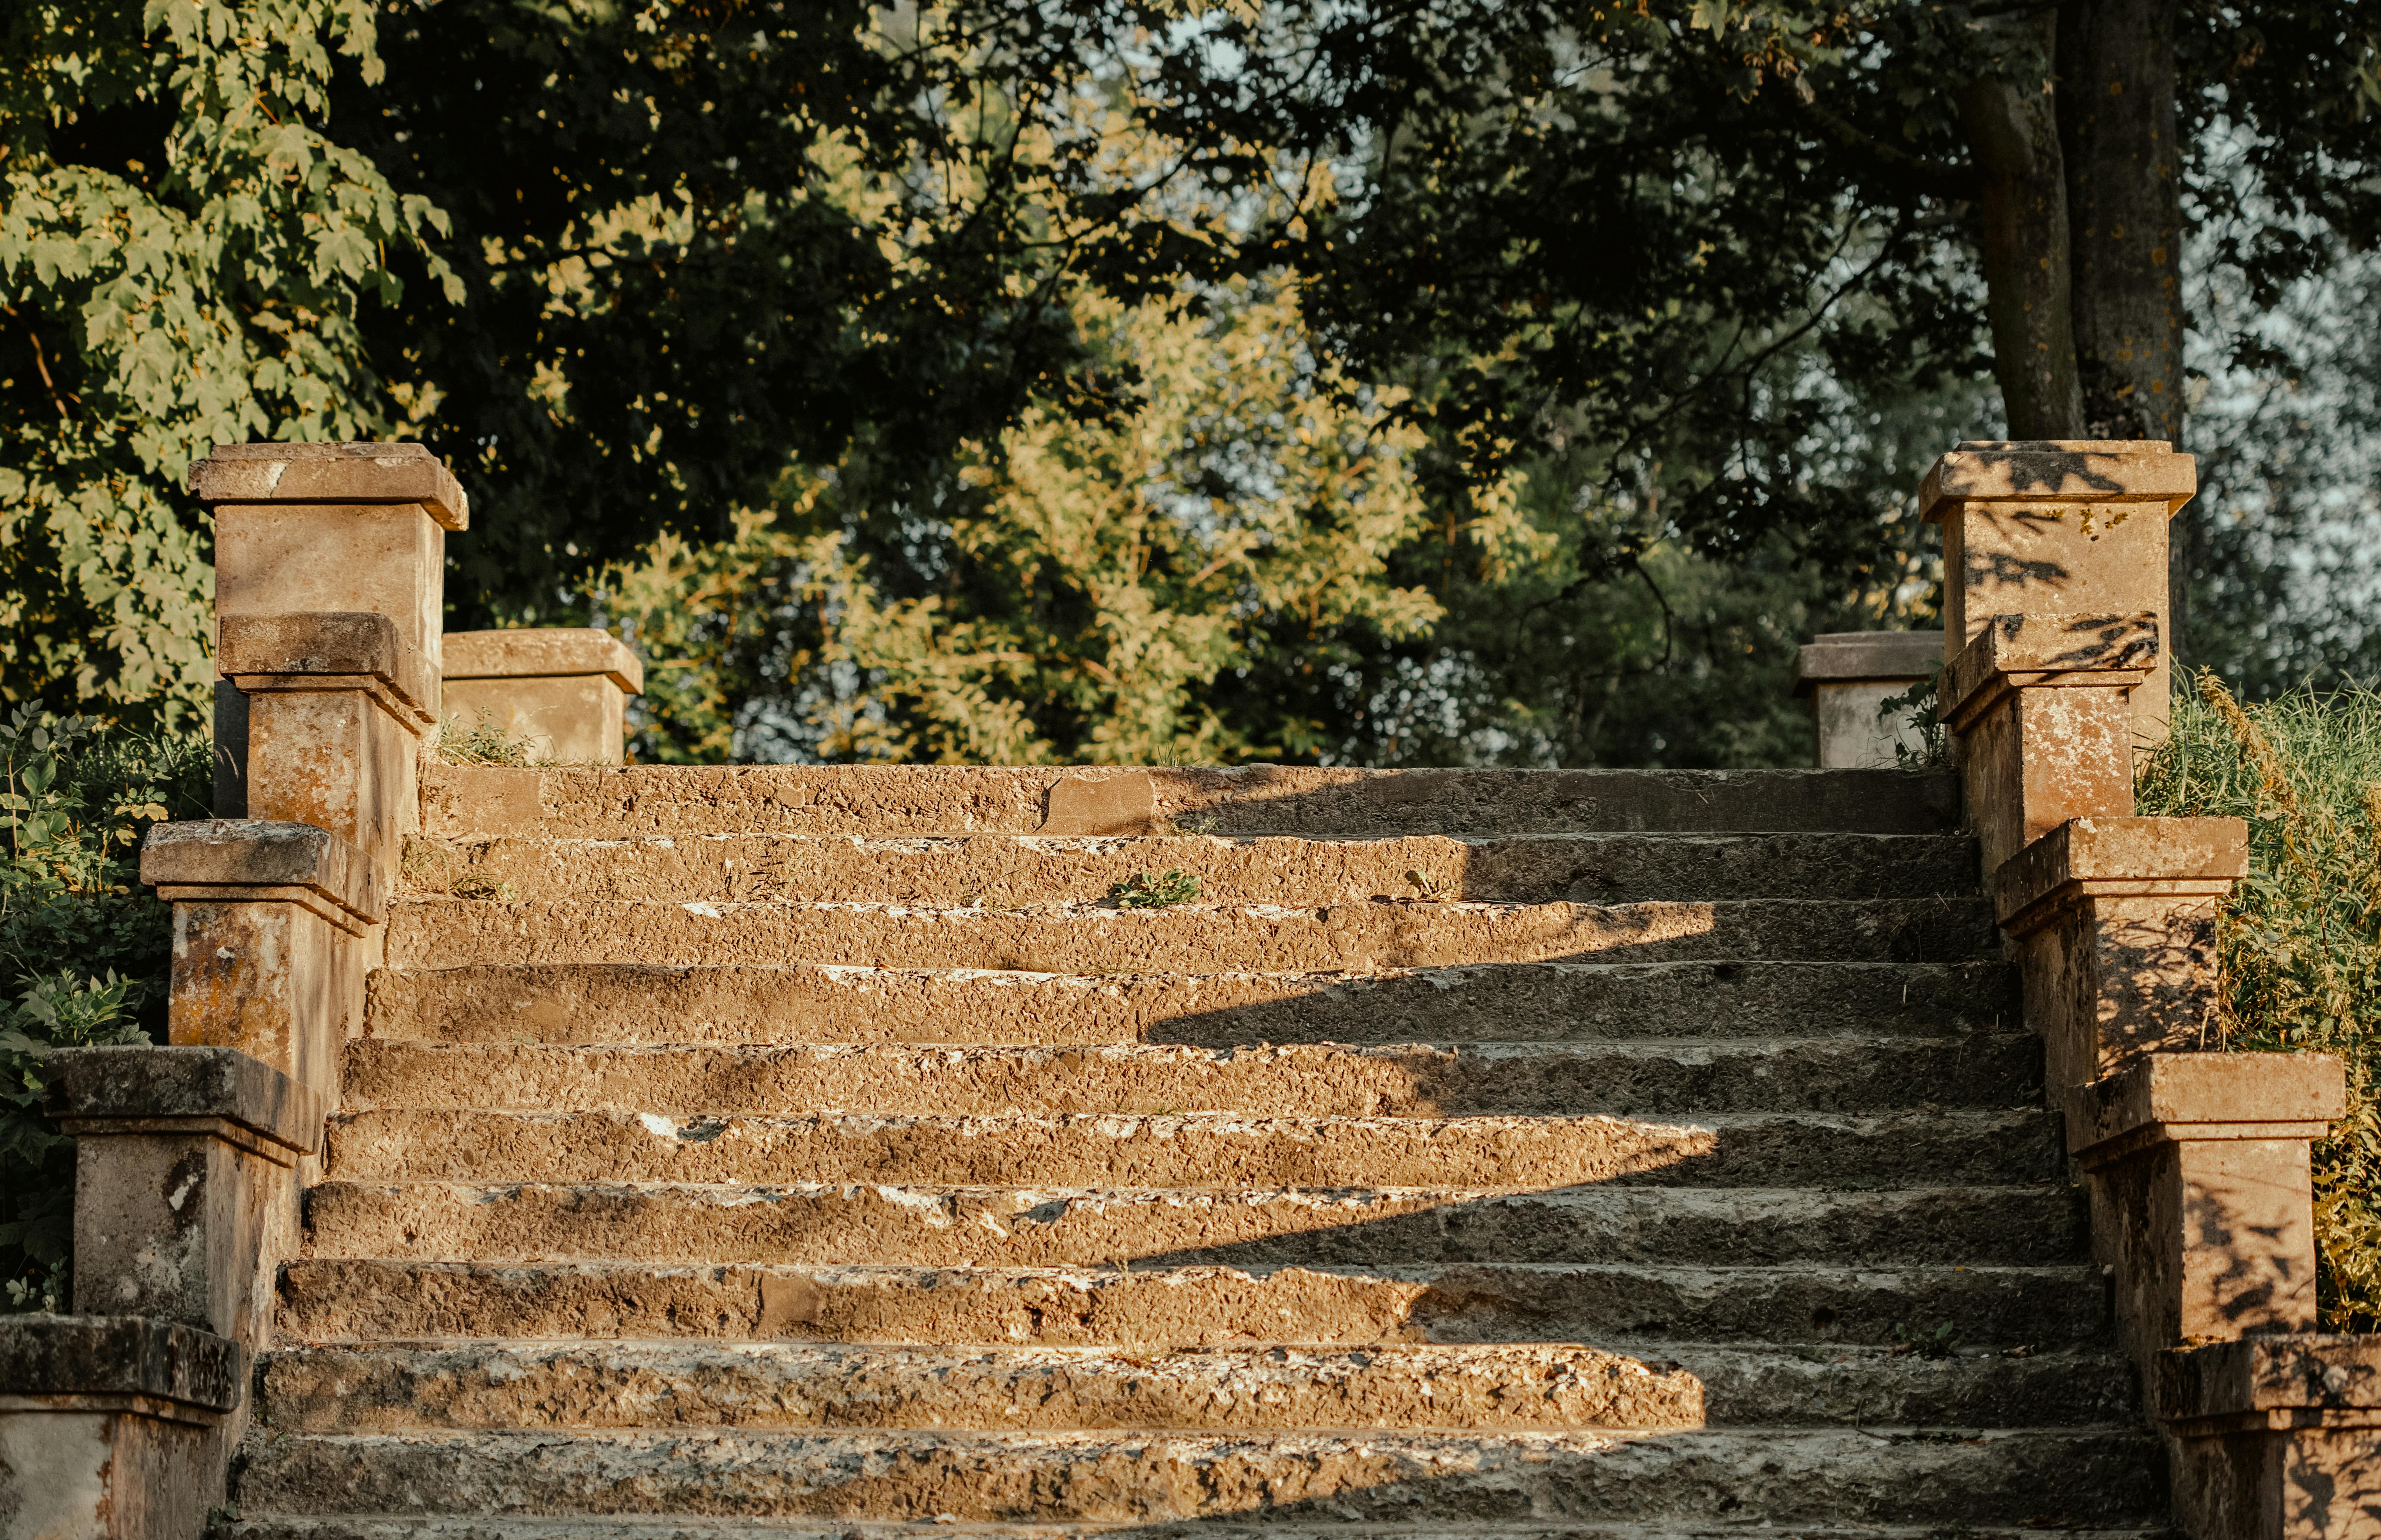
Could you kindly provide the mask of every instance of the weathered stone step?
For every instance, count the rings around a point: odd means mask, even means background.
[[[2163,1506],[2163,1471],[2154,1434],[2131,1427],[1952,1435],[1842,1429],[1585,1433],[1195,1435],[906,1432],[715,1435],[476,1433],[444,1435],[262,1435],[248,1441],[233,1499],[243,1513],[559,1515],[575,1513],[989,1522],[1029,1513],[1044,1521],[1145,1523],[1263,1514],[1276,1520],[1516,1522],[1536,1531],[1562,1519],[1706,1519],[1758,1513],[1773,1522],[2021,1523],[2051,1516],[2080,1523],[2143,1524]]]
[[[1473,839],[1432,836],[1357,839],[1190,837],[1084,838],[996,835],[904,839],[765,835],[548,840],[519,838],[409,841],[401,870],[414,890],[519,899],[684,900],[832,899],[946,908],[1011,909],[1027,903],[1102,903],[1133,876],[1181,872],[1207,903],[1319,907],[1385,898],[1532,903],[1786,898],[1914,898],[1973,895],[1979,887],[1975,842],[1962,835],[1892,836],[1814,833],[1771,835],[1556,835]]]
[[[1908,1034],[1942,1035],[2015,1027],[2021,1020],[2013,970],[2004,963],[1757,962],[1511,964],[1402,971],[1379,974],[1253,972],[1110,976],[740,964],[687,967],[596,963],[379,969],[371,977],[370,1025],[375,1038],[441,1042],[666,1043],[874,1042],[1061,1043],[1164,1042],[1216,1046],[1255,1042],[1372,1043]]]
[[[1276,1346],[1135,1353],[1107,1349],[851,1347],[798,1344],[617,1341],[514,1345],[498,1342],[281,1350],[263,1360],[259,1416],[278,1433],[399,1432],[439,1429],[640,1428],[836,1429],[840,1428],[1280,1430],[1349,1427],[1465,1429],[1737,1425],[2059,1426],[2117,1422],[2131,1417],[2129,1366],[2113,1351],[1925,1358],[1873,1348],[1740,1349],[1695,1344],[1592,1348],[1567,1344],[1319,1349]]]
[[[297,1350],[270,1354],[261,1375],[261,1416],[279,1433],[381,1433],[460,1429],[828,1429],[844,1428],[1280,1430],[1349,1427],[1471,1429],[1700,1427],[1704,1420],[1703,1385],[1692,1375],[1612,1352],[1570,1345],[1247,1349],[1136,1357],[1109,1351],[990,1349],[971,1351],[671,1342]]]
[[[675,767],[503,769],[430,766],[423,775],[423,834],[434,837],[478,835],[611,838],[742,832],[884,837],[981,833],[1097,835],[1177,831],[1227,835],[1365,836],[1434,834],[1473,836],[1618,831],[1939,833],[1957,828],[1960,799],[1954,775],[1897,771],[1362,770],[1252,765],[1227,769],[966,768],[943,766]]]
[[[678,1118],[633,1112],[529,1113],[446,1108],[395,1108],[344,1115],[332,1123],[330,1173],[348,1179],[763,1184],[869,1182],[939,1187],[1138,1188],[1170,1192],[1378,1187],[1539,1191],[1592,1184],[1657,1182],[1665,1186],[1904,1185],[1930,1174],[1944,1181],[2041,1178],[2050,1147],[2044,1114],[1918,1114],[1886,1118],[1841,1114],[1720,1114],[1676,1123],[1600,1116],[1314,1117],[1243,1114],[838,1114]],[[2023,1153],[1994,1148],[1995,1138],[2022,1128],[2038,1148],[2030,1169],[2012,1171]]]
[[[1962,1350],[2100,1346],[2107,1322],[2098,1271],[2079,1260],[2054,1266],[1691,1266],[1599,1264],[1387,1265],[1370,1268],[1177,1266],[1010,1268],[582,1263],[507,1264],[311,1258],[285,1265],[277,1320],[283,1341],[339,1342],[617,1338],[1155,1350],[1303,1344],[1663,1341],[1675,1352],[1689,1343],[1886,1348],[1949,1326]]]
[[[1372,902],[1308,910],[1187,905],[1142,911],[1067,905],[1010,912],[776,901],[742,903],[464,900],[414,898],[391,904],[386,953],[391,963],[421,967],[569,962],[704,963],[800,961],[887,968],[968,968],[1083,974],[1340,971],[1566,960],[1661,961],[1780,958],[1867,962],[1983,960],[1999,947],[1989,907],[1982,898],[1883,901],[1763,899],[1706,903],[1497,905]]]
[[[1175,1045],[965,1046],[930,1045],[644,1046],[439,1045],[363,1039],[347,1045],[341,1093],[348,1107],[611,1110],[689,1117],[812,1112],[830,1107],[904,1114],[1263,1112],[1275,1117],[1451,1117],[1504,1113],[1660,1115],[1757,1111],[1873,1111],[1926,1105],[2009,1107],[2039,1100],[2040,1039],[2028,1033],[1949,1040],[1915,1038],[1372,1046],[1276,1045],[1217,1048]]]
[[[934,1535],[974,1540],[1748,1540],[1746,1524],[1720,1520],[1709,1523],[1630,1521],[1621,1524],[1484,1524],[1444,1520],[1422,1526],[1295,1520],[1241,1523],[1212,1521],[1103,1525],[842,1522],[655,1521],[613,1518],[370,1518],[280,1515],[227,1523],[209,1532],[226,1540],[727,1540],[731,1536],[776,1540],[923,1540]],[[1789,1528],[1757,1530],[1758,1540],[1946,1540],[1941,1527],[1862,1524],[1850,1527],[1796,1522]],[[2179,1540],[2175,1532],[2163,1528],[2060,1530],[2062,1540]],[[2041,1540],[2040,1528],[1976,1527],[1961,1524],[1954,1532],[1958,1540]]]
[[[834,1185],[730,1186],[330,1180],[309,1191],[310,1255],[503,1260],[538,1259],[831,1263],[860,1259],[909,1265],[1032,1266],[1107,1263],[1272,1265],[1483,1260],[1735,1262],[1811,1257],[1846,1207],[1804,1191],[1752,1192],[1731,1205],[1728,1190],[1653,1189],[1651,1198],[1621,1186],[1538,1193],[1469,1192],[1441,1189],[1105,1190]],[[1649,1236],[1668,1241],[1667,1251],[1650,1251]]]

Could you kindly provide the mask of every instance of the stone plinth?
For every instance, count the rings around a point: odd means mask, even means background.
[[[2118,1074],[2068,1092],[2065,1101],[2069,1148],[2091,1178],[2094,1243],[2101,1261],[2113,1266],[2120,1331],[2141,1363],[2178,1344],[2312,1329],[2317,1316],[2309,1148],[2345,1111],[2345,1071],[2338,1058],[2318,1054],[2148,1054]]]
[[[2260,1336],[2163,1353],[2151,1387],[2154,1409],[2175,1440],[2177,1521],[2202,1540],[2364,1540],[2381,1534],[2381,1337],[2292,1334]]]
[[[436,667],[440,659],[445,535],[467,528],[468,500],[442,463],[419,444],[221,445],[189,469],[189,487],[214,514],[217,625],[235,617],[370,612],[389,617],[397,642]],[[287,816],[250,800],[247,788],[248,695],[228,678],[217,688],[217,777],[215,811],[223,816]]]
[[[177,1045],[235,1047],[328,1096],[336,1096],[340,1046],[360,1026],[365,973],[376,958],[376,929],[384,914],[381,879],[370,856],[326,830],[298,824],[219,820],[154,825],[142,850],[141,878],[174,906],[174,962],[169,998],[169,1030]]]
[[[1956,740],[1969,813],[1979,838],[1984,870],[1988,875],[2027,846],[2073,817],[2129,815],[2133,808],[2131,694],[2145,685],[2157,648],[2155,626],[2150,617],[2041,613],[1996,616],[1945,666],[1937,708]]]
[[[2146,1053],[2215,1049],[2215,907],[2247,870],[2247,826],[2236,818],[2156,818],[2124,816],[2070,820],[2034,842],[1996,871],[1992,886],[1997,917],[2012,942],[2022,977],[2028,1021],[2045,1040],[2045,1076],[2053,1094],[2118,1073]]]
[[[523,745],[534,763],[619,764],[625,760],[625,709],[628,697],[642,691],[642,666],[629,648],[604,630],[590,629],[529,629],[453,633],[446,637],[443,713],[468,730],[482,717],[508,740]]]
[[[1996,616],[2051,613],[2145,614],[2163,634],[2167,617],[2168,519],[2196,493],[2195,460],[2162,441],[1980,441],[1964,443],[1939,459],[1920,488],[1921,516],[1944,530],[1946,659],[1957,657]],[[2131,703],[2137,738],[2163,739],[2170,683],[2167,659],[2161,655],[2144,664],[2145,678]]]
[[[249,1353],[220,1336],[166,1321],[85,1314],[0,1316],[0,1510],[7,1534],[50,1540],[189,1540],[203,1532],[211,1510],[223,1502],[226,1468],[249,1370]]]
[[[1818,735],[1818,764],[1821,768],[1893,767],[1902,760],[1897,749],[1917,755],[1924,747],[1920,734],[1905,722],[1885,719],[1884,704],[1935,675],[1943,663],[1943,632],[1881,631],[1821,634],[1799,650],[1795,672],[1795,691],[1811,700]]]

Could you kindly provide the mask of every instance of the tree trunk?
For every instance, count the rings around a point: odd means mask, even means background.
[[[2180,283],[2182,238],[2177,126],[2176,0],[2067,0],[2057,21],[2057,122],[2065,171],[2071,239],[2071,314],[2085,438],[2181,440],[2185,409],[2182,354],[2184,310]],[[2171,547],[2168,655],[2180,651],[2193,527],[2179,516]]]
[[[2012,439],[2080,438],[2084,419],[2070,308],[2070,260],[2067,187],[2050,68],[2057,18],[2000,25],[2006,39],[1995,69],[1960,89],[1957,99],[1963,128],[1981,177],[1978,204],[1980,244],[1997,377]]]

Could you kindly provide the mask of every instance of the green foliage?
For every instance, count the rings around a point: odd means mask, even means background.
[[[2302,690],[2263,703],[2241,704],[2212,674],[2202,674],[2196,694],[2177,692],[2170,740],[2145,758],[2136,781],[2140,812],[2166,815],[2233,815],[2250,821],[2251,871],[2219,911],[2217,939],[2223,974],[2218,1021],[2223,1046],[2240,1049],[2324,1051],[2339,1055],[2349,1067],[2350,1115],[2315,1150],[2315,1217],[2323,1313],[2331,1329],[2369,1330],[2381,1322],[2381,694],[2353,687],[2328,695]]]
[[[1109,901],[1124,909],[1150,909],[1168,907],[1192,902],[1200,896],[1200,883],[1196,876],[1174,868],[1154,878],[1144,873],[1136,873],[1111,886]]]
[[[143,7],[28,0],[0,28],[0,702],[148,706],[172,726],[199,709],[208,682],[209,532],[177,490],[189,464],[218,441],[365,439],[384,425],[357,316],[362,299],[397,296],[385,251],[412,249],[450,289],[452,275],[421,244],[441,218],[421,197],[398,193],[365,158],[323,134],[337,59],[368,83],[381,76],[370,0],[152,0]]]
[[[15,1002],[0,1011],[0,1273],[16,1305],[34,1306],[60,1292],[72,1192],[72,1142],[40,1115],[42,1062],[56,1048],[160,1036],[170,964],[170,910],[137,886],[138,849],[148,826],[160,820],[206,816],[212,767],[210,744],[197,735],[144,739],[81,718],[60,719],[18,709],[0,728],[0,976],[14,980]]]

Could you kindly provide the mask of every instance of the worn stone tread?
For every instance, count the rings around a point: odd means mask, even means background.
[[[1207,1520],[1121,1525],[960,1523],[955,1521],[783,1522],[743,1520],[641,1521],[621,1519],[284,1517],[233,1522],[212,1532],[226,1540],[722,1540],[730,1535],[753,1535],[774,1540],[886,1540],[905,1536],[973,1537],[977,1540],[1275,1540],[1282,1536],[1333,1540],[1750,1540],[1744,1522],[1679,1523],[1631,1521],[1622,1525],[1434,1522],[1423,1525],[1277,1521],[1248,1525]],[[1859,1524],[1848,1527],[1797,1522],[1749,1532],[1759,1540],[2041,1540],[2040,1528]],[[2062,1540],[2185,1540],[2167,1528],[2110,1530],[2063,1528]]]
[[[1620,1186],[1540,1193],[1404,1188],[1220,1190],[899,1186],[883,1183],[670,1184],[327,1180],[311,1189],[307,1210],[311,1255],[417,1258],[749,1261],[1017,1266],[1134,1262],[1245,1265],[1422,1261],[1743,1261],[1801,1249],[1813,1218],[1825,1216],[1801,1190],[1742,1205],[1634,1204]]]
[[[2003,962],[1877,963],[1758,960],[1739,962],[1511,964],[1350,972],[1212,972],[1095,976],[978,970],[903,970],[818,965],[571,963],[382,968],[370,977],[370,1021],[376,1038],[452,1043],[527,1041],[596,1045],[929,1042],[1038,1045],[1157,1042],[1218,1046],[1245,1043],[1555,1041],[1900,1034],[1943,1036],[2011,1028],[2022,1020],[2012,969]]]
[[[1758,1512],[1774,1521],[1900,1522],[2143,1523],[2163,1500],[2155,1435],[2130,1427],[1954,1433],[1857,1430],[1411,1434],[1308,1433],[1241,1437],[1166,1433],[568,1434],[477,1432],[437,1436],[261,1434],[249,1439],[233,1498],[242,1512],[563,1514],[681,1514],[922,1520],[1142,1522],[1258,1514],[1286,1519],[1504,1522],[1656,1517],[1673,1521]]]
[[[1516,1044],[1371,1045],[994,1045],[557,1046],[539,1045],[436,1045],[364,1039],[348,1045],[341,1093],[348,1108],[454,1108],[658,1113],[674,1117],[803,1113],[836,1107],[904,1114],[1265,1112],[1276,1116],[1447,1118],[1508,1114],[1676,1115],[1767,1111],[1867,1112],[1920,1106],[2011,1107],[2040,1098],[2041,1040],[2027,1032],[1952,1040],[1829,1038],[1740,1042],[1646,1041],[1614,1045]]]
[[[940,907],[1004,909],[1034,902],[1101,903],[1129,878],[1177,871],[1193,879],[1206,902],[1314,907],[1387,898],[1519,902],[1795,898],[1832,892],[1881,899],[1972,895],[1978,885],[1976,846],[1966,835],[1571,833],[1469,839],[1435,835],[1334,839],[1274,837],[1072,837],[1002,835],[913,839],[728,834],[688,837],[409,840],[402,874],[415,891],[485,896],[502,890],[517,899],[734,900],[818,898]]]
[[[1256,1430],[1348,1427],[1454,1429],[1853,1424],[1995,1427],[2095,1424],[2132,1415],[2123,1360],[2111,1352],[1980,1353],[1935,1359],[1859,1346],[1726,1348],[1696,1343],[1212,1348],[1136,1352],[1107,1348],[828,1346],[667,1339],[528,1343],[484,1341],[285,1349],[267,1355],[261,1369],[259,1416],[278,1433],[540,1428],[856,1428]]]
[[[508,835],[609,837],[745,832],[890,837],[992,833],[1139,833],[1173,825],[1227,836],[1502,835],[1623,831],[1935,833],[1959,825],[1958,778],[1942,771],[1357,770],[1256,764],[1225,769],[1160,768],[1105,770],[933,766],[789,766],[500,769],[429,765],[422,776],[422,831],[426,836]],[[1052,816],[1051,789],[1060,782],[1112,782],[1113,805],[1135,825]]]
[[[1980,897],[1878,901],[1831,898],[1529,905],[1372,901],[1319,908],[1188,904],[1143,910],[1058,904],[1003,912],[833,902],[515,901],[414,897],[392,902],[385,945],[390,962],[417,967],[608,961],[675,965],[753,961],[1135,975],[1173,971],[1343,971],[1592,959],[1651,961],[1793,958],[1858,961],[1962,961],[1996,956],[2000,946],[1989,905]]]
[[[1203,1194],[1234,1187],[1342,1189],[1457,1185],[1469,1173],[1440,1170],[1441,1152],[1518,1162],[1508,1173],[1475,1187],[1548,1189],[1580,1184],[1839,1188],[1990,1185],[2055,1180],[2063,1175],[2053,1118],[2037,1108],[1846,1113],[1718,1113],[1667,1120],[1614,1118],[1264,1118],[1252,1115],[995,1115],[943,1117],[853,1113],[679,1121],[659,1114],[476,1114],[449,1120],[474,1142],[442,1153],[434,1124],[397,1114],[362,1115],[338,1123],[334,1160],[348,1169],[420,1169],[409,1162],[438,1162],[445,1171],[463,1150],[530,1164],[516,1176],[478,1173],[507,1184],[559,1174],[568,1187],[615,1181],[736,1185],[750,1204],[767,1189],[802,1190],[822,1184],[1032,1190],[1016,1199],[992,1194],[966,1200],[1002,1212],[1040,1208],[1056,1189],[1187,1189],[1186,1202],[1211,1204]],[[535,1167],[576,1147],[582,1178]],[[1334,1197],[1353,1220],[1363,1200]],[[1413,1200],[1470,1203],[1477,1192]]]
[[[2050,1349],[2091,1341],[2106,1327],[2106,1302],[2096,1268],[2082,1265],[2021,1266],[1659,1265],[1606,1263],[1398,1263],[1250,1266],[1185,1264],[1032,1268],[766,1264],[468,1264],[377,1258],[304,1258],[286,1265],[280,1303],[281,1328],[296,1340],[617,1337],[1129,1348],[1638,1340],[1886,1344],[1948,1324],[1969,1347]]]

